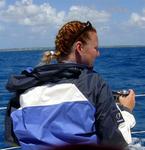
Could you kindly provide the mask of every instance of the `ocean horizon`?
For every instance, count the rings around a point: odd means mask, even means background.
[[[53,45],[52,47],[48,47],[44,46],[45,47],[41,46],[37,46],[39,47],[21,47],[7,48],[0,48],[0,52],[9,51],[24,51],[27,50],[25,51],[38,50],[54,50],[54,49]],[[101,48],[128,48],[126,47],[133,48],[137,47],[140,48],[144,48],[145,46],[145,45],[105,45],[103,46],[98,47]]]

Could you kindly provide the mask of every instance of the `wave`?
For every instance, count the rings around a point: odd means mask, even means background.
[[[132,144],[129,145],[129,150],[145,150],[145,138],[137,138],[135,137],[131,140],[133,141]]]

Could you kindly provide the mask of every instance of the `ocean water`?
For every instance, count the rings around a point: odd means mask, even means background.
[[[135,89],[136,94],[140,94],[145,93],[145,47],[115,47],[111,48],[100,48],[101,56],[95,60],[94,69],[95,70],[100,73],[113,90],[130,89]],[[39,62],[41,58],[43,51],[38,49],[31,51],[1,51],[0,54],[0,111],[0,149],[10,146],[4,141],[4,120],[5,110],[3,109],[7,104],[11,95],[5,88],[6,83],[8,78],[11,74],[18,74],[24,69],[28,67],[32,67],[36,66]],[[133,113],[136,119],[136,126],[132,130],[133,143],[130,145],[130,149],[135,150],[145,150],[145,97],[136,97],[136,105],[134,109]]]

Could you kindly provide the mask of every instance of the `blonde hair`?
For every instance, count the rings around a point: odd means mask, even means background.
[[[55,59],[59,56],[59,52],[52,51],[48,50],[49,51],[45,51],[43,54],[41,61],[40,65],[41,63],[41,65],[46,64],[50,64],[51,61]]]

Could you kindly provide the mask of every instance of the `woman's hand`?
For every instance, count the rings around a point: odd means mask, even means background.
[[[129,91],[129,95],[125,97],[121,96],[119,98],[119,103],[124,106],[131,110],[132,111],[135,105],[135,93],[131,88]]]

